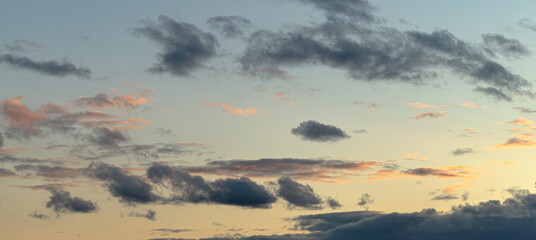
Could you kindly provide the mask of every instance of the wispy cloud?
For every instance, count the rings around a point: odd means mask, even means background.
[[[204,102],[204,105],[208,106],[212,108],[217,108],[224,112],[229,114],[247,116],[254,115],[259,113],[258,109],[253,107],[249,107],[244,109],[240,108],[234,107],[228,103],[207,102]]]

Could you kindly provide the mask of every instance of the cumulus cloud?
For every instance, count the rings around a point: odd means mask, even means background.
[[[355,239],[383,240],[394,239],[483,239],[532,239],[536,232],[533,226],[536,224],[536,195],[532,194],[525,190],[510,190],[512,197],[503,201],[493,200],[472,204],[454,206],[450,211],[442,213],[433,209],[424,209],[418,212],[402,213],[385,213],[369,211],[342,212],[299,216],[293,219],[295,229],[305,231],[305,233],[297,234],[239,237],[232,239],[243,240],[263,239],[268,240],[280,240],[284,239],[297,240],[322,240]]]
[[[299,136],[304,140],[320,142],[330,142],[328,141],[334,142],[340,140],[351,137],[343,131],[343,130],[332,125],[323,124],[312,120],[308,120],[310,121],[305,121],[301,123],[298,127],[292,129],[291,133],[297,136]]]
[[[254,182],[248,178],[232,178],[220,179],[210,182],[199,176],[192,175],[178,168],[172,167],[165,165],[154,165],[147,169],[147,177],[155,184],[169,183],[175,195],[170,197],[168,201],[180,203],[213,203],[253,208],[269,208],[272,203],[277,199],[265,187]]]
[[[289,208],[299,207],[307,209],[322,209],[321,205],[323,202],[320,196],[315,193],[312,187],[306,184],[301,184],[287,177],[282,178],[278,179],[277,183],[279,187],[277,191],[278,196],[286,200],[289,204]]]
[[[91,177],[105,182],[109,192],[114,196],[119,198],[126,203],[148,203],[155,202],[160,198],[155,194],[153,192],[153,187],[142,177],[129,174],[120,168],[112,165],[100,162],[95,162],[90,164],[86,170],[86,174]]]
[[[471,148],[459,148],[454,150],[453,149],[452,153],[454,156],[458,156],[466,154],[473,153],[473,149]]]
[[[251,26],[251,22],[250,20],[240,16],[216,16],[218,17],[213,17],[207,20],[207,22],[211,28],[215,29],[222,33],[226,37],[233,38],[237,37],[241,37],[245,34],[243,31]]]
[[[88,213],[97,211],[97,207],[95,203],[78,197],[71,197],[70,193],[62,189],[53,188],[48,190],[52,195],[46,205],[47,208],[52,208],[57,214],[64,213]]]
[[[516,95],[532,96],[532,84],[524,78],[511,72],[499,63],[489,58],[488,55],[508,48],[514,42],[511,38],[502,43],[493,34],[486,38],[489,44],[500,45],[492,50],[460,39],[447,30],[441,29],[431,32],[403,31],[384,25],[381,19],[375,15],[375,9],[366,1],[350,1],[346,0],[330,1],[304,0],[302,1],[325,13],[325,20],[306,26],[294,26],[285,31],[259,30],[251,34],[245,52],[239,59],[244,72],[254,75],[266,68],[277,70],[281,67],[288,67],[308,65],[322,65],[345,70],[350,78],[366,81],[386,81],[407,82],[417,84],[428,84],[442,72],[437,69],[444,69],[458,75],[462,78],[469,79],[468,84],[477,85],[476,91],[498,98],[498,92],[505,95],[500,100],[507,100]]]
[[[158,23],[150,22],[145,22],[144,26],[134,29],[134,33],[148,38],[158,45],[162,47],[161,51],[157,56],[159,62],[149,69],[153,73],[169,73],[178,76],[191,76],[192,71],[205,67],[203,63],[216,56],[216,49],[218,45],[217,39],[214,35],[202,31],[192,24],[175,20],[162,14],[158,19]]]
[[[4,63],[13,68],[18,69],[30,70],[41,74],[58,77],[64,77],[70,75],[72,75],[83,78],[90,78],[91,72],[88,68],[82,67],[78,67],[66,59],[61,62],[55,60],[43,61],[36,61],[27,57],[20,56],[9,54],[4,54],[0,56],[0,63]]]

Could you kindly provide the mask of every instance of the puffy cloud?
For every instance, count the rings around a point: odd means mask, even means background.
[[[78,67],[66,59],[61,62],[55,60],[43,61],[36,61],[26,57],[9,54],[4,54],[0,56],[0,63],[4,63],[14,68],[18,69],[22,69],[29,70],[46,75],[58,77],[62,77],[70,75],[74,75],[83,78],[90,78],[91,72],[88,68],[82,67]]]
[[[536,195],[532,194],[525,190],[510,190],[513,196],[504,201],[492,200],[471,205],[467,204],[455,206],[448,212],[441,213],[433,209],[424,209],[420,212],[400,213],[386,213],[367,211],[343,212],[299,216],[293,219],[295,228],[306,232],[299,234],[292,234],[261,236],[238,237],[232,239],[243,240],[261,239],[266,240],[323,240],[356,239],[381,240],[394,239],[473,239],[477,240],[492,239],[532,239],[536,232],[533,226],[536,224]]]
[[[279,196],[286,200],[289,204],[289,208],[297,207],[301,207],[307,209],[322,209],[321,205],[323,202],[321,198],[314,192],[313,188],[306,184],[301,184],[287,177],[282,178],[278,179],[277,183],[279,187],[277,191],[278,196]]]
[[[119,198],[123,201],[129,203],[148,203],[155,202],[160,198],[155,194],[153,192],[153,188],[144,178],[137,176],[128,174],[128,173],[117,167],[112,165],[100,162],[95,162],[90,164],[86,170],[86,174],[91,177],[105,182],[108,188],[108,191],[114,196]]]
[[[149,69],[152,73],[170,73],[177,76],[190,76],[191,72],[203,67],[203,63],[216,56],[216,49],[218,42],[215,36],[210,33],[203,32],[193,25],[189,23],[177,21],[167,16],[161,15],[158,19],[158,23],[151,22],[147,22],[141,27],[133,29],[135,34],[146,37],[162,47],[161,51],[157,56],[159,62]]]
[[[329,197],[326,200],[326,201],[328,205],[331,209],[337,209],[342,207],[342,204],[337,200],[333,198]]]
[[[305,121],[301,123],[298,127],[292,129],[291,132],[293,134],[300,137],[305,140],[320,142],[325,142],[332,141],[330,142],[338,141],[342,139],[349,138],[350,136],[346,134],[343,130],[332,125],[323,124],[312,120],[308,120],[310,121]]]
[[[97,211],[97,207],[95,203],[78,197],[71,197],[69,192],[61,189],[55,188],[51,188],[53,189],[48,189],[52,195],[46,205],[47,208],[52,208],[57,214],[62,213],[88,213]]]
[[[180,169],[164,165],[154,165],[147,169],[147,176],[153,183],[158,184],[168,182],[171,186],[174,194],[168,201],[180,203],[182,202],[197,203],[213,203],[231,205],[254,208],[268,208],[277,199],[266,188],[244,177],[236,179],[232,178],[218,179],[212,182],[208,182],[200,176],[194,176]]]

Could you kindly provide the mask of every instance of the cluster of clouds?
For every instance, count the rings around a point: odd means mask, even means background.
[[[395,239],[532,239],[536,233],[534,226],[536,222],[536,195],[531,193],[527,190],[509,189],[510,197],[503,201],[493,200],[471,204],[467,203],[454,206],[447,212],[442,212],[432,208],[423,210],[418,212],[402,213],[393,212],[389,213],[370,211],[340,212],[323,214],[305,215],[291,219],[294,223],[294,230],[306,231],[300,234],[268,235],[259,235],[246,237],[220,238],[203,238],[203,240],[251,240],[255,239],[276,240],[323,240],[356,239],[382,240]]]

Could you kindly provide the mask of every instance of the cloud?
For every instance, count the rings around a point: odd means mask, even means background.
[[[50,218],[46,215],[37,213],[38,212],[34,212],[34,213],[27,215],[29,216],[36,219],[45,220]]]
[[[128,216],[132,217],[145,218],[149,220],[154,221],[156,220],[156,211],[154,211],[150,209],[148,209],[146,213],[133,212],[129,212],[128,215]]]
[[[364,193],[360,198],[357,204],[362,207],[364,207],[368,209],[367,205],[373,204],[374,202],[374,201],[370,196],[368,193]]]
[[[298,127],[292,129],[291,133],[297,136],[299,136],[304,140],[320,142],[326,142],[330,141],[333,142],[341,140],[346,138],[350,138],[350,136],[346,134],[343,130],[332,125],[323,124],[312,120],[308,120],[310,121],[305,121],[301,123]]]
[[[214,161],[208,162],[205,166],[185,167],[184,169],[192,173],[219,175],[254,178],[287,177],[295,179],[332,182],[336,182],[346,177],[358,175],[360,172],[382,165],[380,162],[372,161],[354,161],[301,159],[285,158],[277,159],[266,158],[255,160],[242,160]]]
[[[36,61],[26,57],[9,54],[0,55],[0,63],[4,63],[12,67],[17,69],[21,69],[30,70],[42,74],[57,77],[64,77],[70,75],[74,75],[78,77],[85,78],[90,78],[91,72],[88,68],[75,66],[74,64],[65,59],[61,62],[53,60],[45,61]]]
[[[510,122],[506,123],[507,124],[513,126],[530,126],[534,124],[534,122],[523,117],[518,117],[518,118]]]
[[[2,168],[0,168],[0,178],[9,177],[15,176],[16,174],[12,171],[8,169]]]
[[[512,197],[503,201],[493,200],[477,203],[473,205],[468,204],[453,206],[450,211],[442,213],[434,209],[424,209],[418,212],[400,213],[395,212],[387,213],[368,211],[342,212],[299,216],[293,219],[295,229],[303,232],[299,234],[292,234],[261,236],[238,237],[232,239],[241,240],[251,240],[255,239],[272,240],[322,240],[355,239],[383,240],[392,239],[467,239],[481,240],[488,239],[532,239],[536,232],[533,226],[536,224],[536,195],[532,194],[525,190],[511,190]]]
[[[162,228],[158,229],[153,229],[150,231],[165,233],[179,233],[189,231],[193,231],[190,229],[175,229],[165,228]]]
[[[158,184],[168,183],[173,191],[174,195],[168,201],[180,203],[213,203],[253,208],[269,208],[272,203],[277,200],[265,187],[258,184],[245,177],[234,179],[235,178],[218,179],[212,182],[208,182],[200,176],[191,175],[183,170],[165,165],[154,165],[147,169],[147,176],[153,183]]]
[[[517,40],[508,38],[500,34],[483,34],[482,36],[483,42],[488,51],[501,53],[503,55],[508,57],[525,56],[531,53],[528,49]]]
[[[498,100],[512,101],[513,99],[505,93],[502,91],[494,87],[478,87],[474,89],[474,91],[482,93],[489,96],[493,97]]]
[[[240,16],[216,16],[218,17],[213,17],[207,20],[207,22],[211,28],[215,29],[222,33],[226,37],[231,38],[242,37],[244,34],[243,30],[251,27],[251,22],[250,20]]]
[[[143,97],[142,94],[136,93],[130,93],[130,94],[111,97],[104,93],[100,93],[92,97],[81,97],[73,101],[75,105],[82,107],[91,108],[107,109],[116,108],[133,109],[140,106],[145,104],[155,99],[147,98]]]
[[[407,154],[404,158],[404,159],[409,160],[414,160],[425,161],[430,160],[426,157],[418,156],[418,154]]]
[[[452,153],[454,156],[458,156],[470,153],[473,153],[473,149],[471,148],[458,148],[454,150],[453,149]]]
[[[519,21],[519,23],[520,25],[525,28],[536,32],[536,22],[535,24],[532,20],[525,18],[524,18]]]
[[[86,174],[92,178],[100,180],[105,182],[108,188],[108,191],[114,196],[119,198],[126,203],[148,203],[155,202],[160,198],[155,194],[153,192],[153,187],[142,177],[131,175],[119,168],[112,165],[100,162],[92,162],[86,170]]]
[[[454,200],[458,199],[458,197],[455,192],[458,190],[467,188],[467,185],[461,184],[457,184],[459,185],[450,186],[446,187],[440,191],[440,193],[433,197],[431,200]],[[467,194],[464,193],[464,201],[467,199],[468,195],[468,194],[466,191]],[[431,194],[435,194],[437,192],[435,192]]]
[[[434,168],[423,167],[403,170],[404,171],[399,171],[385,168],[368,174],[367,180],[381,180],[393,178],[410,177],[429,177],[444,178],[459,179],[466,180],[475,179],[479,174],[474,171],[474,167],[460,165],[458,166],[442,166]]]
[[[447,113],[445,111],[442,111],[438,112],[427,112],[421,113],[413,117],[415,119],[433,118],[437,118],[447,116]]]
[[[496,149],[500,149],[514,147],[534,147],[536,146],[536,142],[532,139],[528,139],[524,137],[513,137],[515,138],[511,138],[505,143],[492,146],[492,148]]]
[[[342,207],[342,204],[337,200],[333,198],[329,197],[326,200],[328,206],[332,209],[337,209]]]
[[[531,108],[521,107],[517,107],[514,109],[517,109],[524,113],[536,113],[536,110],[530,109]]]
[[[134,29],[135,34],[146,37],[162,47],[161,51],[157,56],[159,62],[149,69],[153,73],[169,73],[178,76],[190,76],[192,71],[205,67],[203,63],[216,56],[216,48],[218,44],[217,38],[213,35],[202,31],[192,24],[175,20],[162,14],[158,19],[158,23],[150,22],[145,22],[144,26]]]
[[[111,130],[107,128],[97,128],[93,129],[93,134],[87,136],[88,141],[91,143],[103,148],[113,148],[118,149],[119,147],[120,149],[119,144],[129,141],[129,137],[123,134],[121,131],[117,130]]]
[[[368,133],[368,130],[364,129],[360,129],[352,131],[357,134]]]
[[[64,213],[89,213],[97,211],[97,207],[95,203],[81,198],[75,197],[71,197],[70,192],[60,189],[56,188],[48,189],[48,190],[52,195],[46,205],[47,208],[52,208],[57,214]]]
[[[2,134],[0,132],[0,148],[1,150],[4,146],[4,138]]]
[[[175,137],[176,135],[174,134],[172,129],[155,128],[154,133],[160,137]]]
[[[17,97],[15,98],[7,98],[0,103],[0,113],[4,119],[8,122],[8,136],[21,136],[26,139],[32,136],[36,136],[41,134],[41,129],[37,126],[42,123],[45,118],[45,113],[30,110],[27,106],[22,103],[22,97]]]
[[[281,67],[290,67],[308,65],[322,65],[344,70],[350,78],[365,81],[383,81],[412,83],[421,85],[429,83],[443,73],[439,69],[444,69],[461,77],[471,79],[470,84],[478,86],[476,91],[497,97],[495,90],[505,95],[501,100],[507,100],[515,95],[532,96],[532,85],[528,80],[509,71],[505,67],[489,58],[490,49],[461,40],[449,31],[441,29],[428,33],[414,30],[410,31],[403,31],[384,25],[382,20],[375,15],[375,9],[366,1],[352,1],[340,0],[336,1],[302,0],[325,13],[325,20],[306,26],[294,26],[284,31],[258,30],[250,35],[245,52],[239,59],[243,72],[256,76],[262,69],[268,68],[277,70]]]
[[[314,192],[313,188],[306,184],[301,184],[287,177],[283,177],[278,179],[277,183],[279,187],[276,194],[286,200],[289,204],[289,208],[298,207],[313,210],[318,209],[322,209],[321,205],[323,202],[321,198]]]
[[[204,105],[214,108],[218,108],[222,111],[229,114],[246,116],[253,115],[258,113],[258,109],[253,107],[249,107],[245,109],[237,108],[232,106],[228,103],[207,102],[204,102]]]
[[[31,171],[35,172],[35,175],[47,178],[57,179],[66,178],[77,178],[83,176],[84,174],[82,170],[75,168],[59,166],[36,165],[25,164],[15,165],[15,170],[19,172],[24,172]]]

